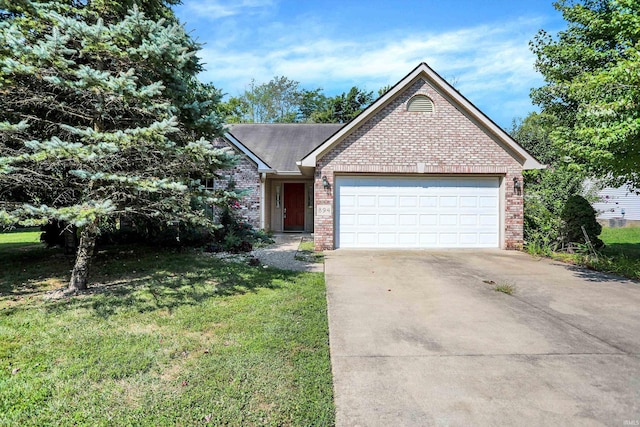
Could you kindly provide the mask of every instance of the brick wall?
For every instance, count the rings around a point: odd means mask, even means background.
[[[215,181],[215,189],[227,188],[230,176],[235,182],[237,190],[246,190],[247,194],[240,200],[241,208],[239,212],[240,216],[256,228],[260,228],[260,175],[255,164],[247,157],[242,153],[237,151],[229,142],[222,138],[216,139],[216,145],[220,147],[229,147],[233,148],[235,153],[240,155],[240,160],[234,168],[227,170],[222,170],[219,172],[224,178]]]
[[[417,174],[483,174],[504,177],[505,185],[504,239],[506,249],[522,248],[523,240],[523,209],[522,196],[513,194],[513,178],[517,177],[522,182],[521,165],[508,154],[502,144],[483,131],[470,119],[448,102],[445,98],[422,79],[418,79],[389,103],[317,161],[315,180],[315,195],[316,205],[331,205],[335,207],[333,197],[333,185],[336,174],[344,173]],[[315,216],[314,231],[316,250],[334,249],[334,216]],[[406,102],[416,94],[426,95],[435,103],[434,113],[406,112]],[[324,190],[321,179],[325,175],[332,185],[332,191]]]

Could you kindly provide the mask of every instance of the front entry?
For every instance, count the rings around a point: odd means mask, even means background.
[[[305,205],[305,183],[284,183],[284,231],[304,231]]]

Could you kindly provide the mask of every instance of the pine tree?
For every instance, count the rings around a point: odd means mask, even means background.
[[[112,2],[0,0],[0,146],[0,225],[40,225],[53,218],[77,226],[80,234],[78,251],[68,290],[72,292],[86,288],[89,263],[101,225],[115,217],[145,218],[213,227],[212,220],[205,215],[204,206],[223,203],[230,194],[207,192],[200,180],[214,177],[219,169],[231,166],[236,159],[229,151],[215,148],[209,140],[222,132],[222,124],[215,112],[221,95],[215,88],[199,83],[195,76],[202,69],[196,54],[199,47],[185,32],[162,1],[154,1],[153,21],[135,6],[122,17],[112,13],[106,22],[100,12]]]

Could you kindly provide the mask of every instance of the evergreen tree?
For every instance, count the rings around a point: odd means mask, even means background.
[[[235,159],[227,150],[215,148],[208,140],[221,133],[222,124],[215,112],[221,94],[215,88],[199,83],[194,76],[201,68],[196,53],[199,47],[186,33],[166,6],[170,1],[154,1],[151,11],[152,20],[136,6],[121,17],[109,5],[123,3],[110,1],[0,1],[0,106],[0,225],[39,225],[53,219],[77,226],[80,234],[79,247],[69,285],[69,292],[86,288],[89,264],[96,238],[104,222],[120,216],[147,218],[173,223],[180,222],[212,227],[212,221],[205,213],[205,206],[222,203],[233,194],[207,192],[200,179],[215,177],[218,169],[231,166]]]

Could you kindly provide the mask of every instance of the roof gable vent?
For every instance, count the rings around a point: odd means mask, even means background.
[[[424,95],[417,95],[410,99],[407,105],[407,112],[419,112],[432,113],[434,110],[434,105],[431,99]]]

